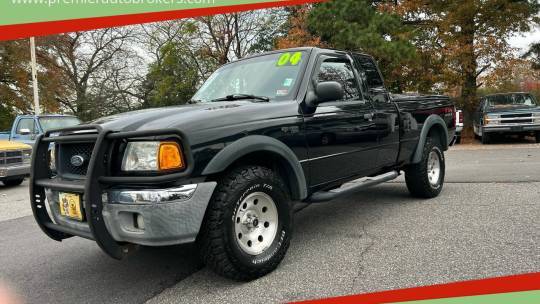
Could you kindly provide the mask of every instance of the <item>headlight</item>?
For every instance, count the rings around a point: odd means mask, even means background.
[[[126,147],[122,163],[122,171],[162,171],[185,168],[185,164],[182,151],[179,144],[175,142],[163,142],[148,141],[144,142],[129,142]]]
[[[499,120],[500,116],[498,115],[485,115],[484,118],[484,123],[485,125],[492,124],[499,124],[500,122]]]
[[[24,150],[23,152],[22,150],[23,159],[23,163],[26,164],[30,164],[31,160],[31,156],[32,152],[31,150]]]
[[[536,123],[540,123],[540,112],[535,112],[534,114],[533,112],[534,122]]]

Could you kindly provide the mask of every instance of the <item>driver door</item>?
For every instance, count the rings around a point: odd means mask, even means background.
[[[17,125],[15,133],[12,138],[13,140],[29,144],[33,144],[36,134],[36,129],[35,120],[32,118],[24,118],[20,119]]]
[[[356,72],[348,56],[330,55],[321,55],[318,59],[317,64],[311,79],[310,91],[315,92],[316,85],[321,82],[334,81],[338,82],[342,85],[345,94],[343,99],[320,103],[313,113],[304,115],[309,158],[307,159],[310,175],[310,186],[318,186],[361,174],[369,174],[377,164],[377,153],[375,149],[377,142],[377,135],[373,119],[374,111],[372,104],[362,96]]]

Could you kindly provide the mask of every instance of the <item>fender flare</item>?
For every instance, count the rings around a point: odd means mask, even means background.
[[[426,120],[423,125],[419,139],[418,144],[413,155],[411,163],[415,164],[420,162],[422,158],[423,148],[427,139],[429,132],[434,126],[439,125],[444,131],[444,138],[442,138],[443,149],[445,152],[448,148],[448,130],[445,121],[439,116],[435,114],[431,114]]]
[[[302,200],[307,198],[308,192],[306,179],[301,164],[293,151],[282,142],[274,138],[260,135],[250,135],[240,139],[227,146],[215,155],[202,172],[202,175],[207,175],[220,173],[226,170],[229,166],[242,157],[255,152],[268,152],[276,154],[286,161],[288,168],[287,173],[291,184],[291,188],[293,199]]]

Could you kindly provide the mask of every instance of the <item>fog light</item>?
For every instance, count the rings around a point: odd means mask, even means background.
[[[135,214],[135,228],[137,228],[143,230],[145,229],[145,225],[143,217],[139,214]]]

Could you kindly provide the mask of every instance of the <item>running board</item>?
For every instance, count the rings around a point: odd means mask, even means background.
[[[307,202],[314,203],[325,202],[344,196],[355,193],[368,187],[372,186],[395,179],[399,176],[399,171],[393,171],[384,174],[372,177],[367,177],[355,180],[344,184],[339,188],[334,189],[327,191],[320,191],[313,194],[305,201]]]

